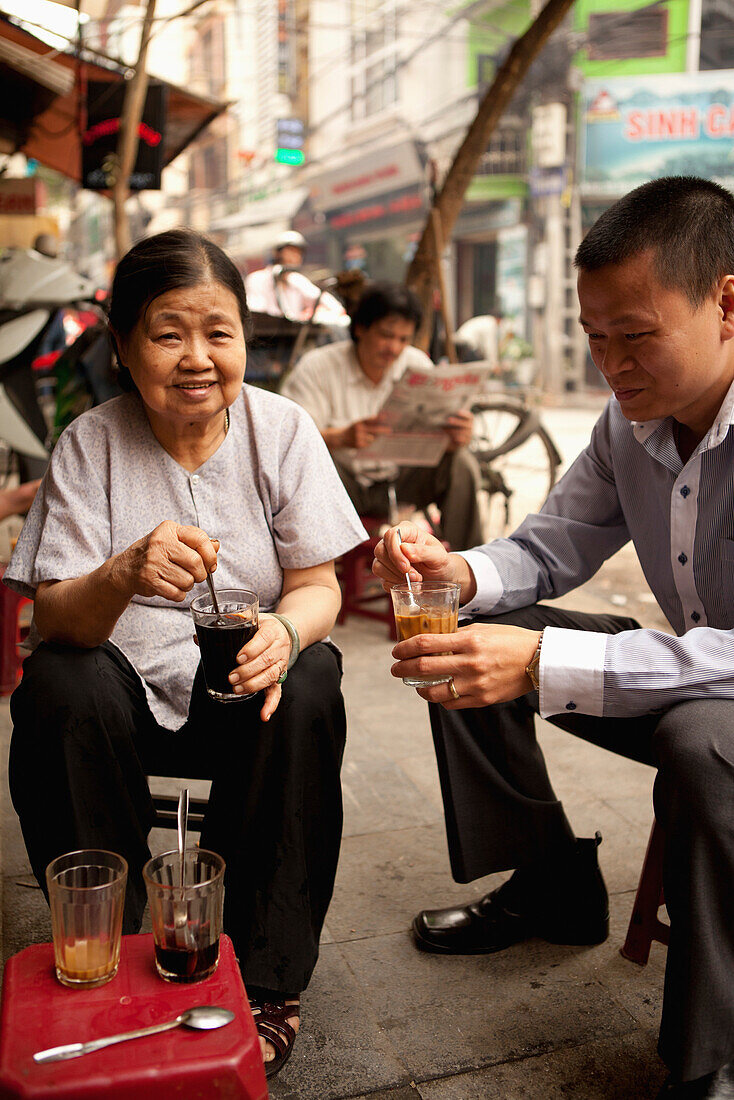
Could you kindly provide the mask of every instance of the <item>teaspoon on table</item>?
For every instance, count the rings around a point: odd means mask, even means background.
[[[181,1025],[191,1028],[204,1030],[215,1029],[226,1025],[234,1020],[235,1013],[223,1007],[206,1005],[193,1007],[183,1012],[173,1020],[158,1024],[85,1042],[72,1043],[36,1052],[33,1056],[34,1062],[43,1063],[70,1059],[125,1041],[171,1030]]]

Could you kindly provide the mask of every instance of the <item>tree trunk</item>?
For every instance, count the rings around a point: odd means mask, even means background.
[[[483,97],[476,115],[461,144],[433,204],[438,211],[444,242],[449,241],[466,193],[493,131],[532,62],[573,4],[573,0],[548,0],[540,14],[523,35],[516,40],[507,58],[498,71],[492,84]],[[406,283],[419,294],[424,310],[424,321],[416,343],[425,350],[430,336],[432,312],[432,291],[438,258],[435,253],[432,214],[428,218],[414,256],[406,272]]]
[[[128,217],[125,208],[126,201],[129,195],[129,180],[136,162],[139,140],[139,127],[143,113],[148,84],[146,65],[147,52],[155,12],[156,0],[148,0],[141,35],[139,52],[133,76],[127,84],[121,116],[116,156],[116,176],[112,191],[116,255],[118,260],[127,252],[131,245]]]

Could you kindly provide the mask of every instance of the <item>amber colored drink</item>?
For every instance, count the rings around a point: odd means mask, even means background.
[[[92,983],[116,973],[119,962],[120,942],[112,940],[108,937],[90,938],[67,943],[62,946],[60,954],[60,965],[65,978],[72,983]]]
[[[417,613],[411,614],[397,614],[395,618],[398,637],[400,641],[425,633],[438,634],[454,633],[458,628],[458,611],[435,612],[422,610]]]

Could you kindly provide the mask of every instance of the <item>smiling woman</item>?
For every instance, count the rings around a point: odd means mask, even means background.
[[[244,385],[248,308],[240,274],[220,248],[189,230],[175,230],[141,241],[120,261],[112,287],[110,325],[127,393],[82,415],[62,434],[4,580],[35,600],[34,623],[39,645],[25,663],[22,687],[13,695],[12,790],[34,872],[42,885],[46,863],[66,850],[100,846],[126,856],[130,869],[124,931],[138,932],[145,902],[141,871],[149,855],[146,839],[153,815],[146,774],[210,778],[214,780],[200,843],[223,856],[227,864],[224,930],[232,937],[254,1007],[269,1075],[290,1055],[298,1023],[298,1001],[316,963],[320,933],[333,886],[341,831],[340,765],[346,731],[339,654],[327,639],[341,601],[332,561],[366,537],[309,414],[280,396]],[[188,607],[215,569],[218,589],[255,589],[262,613],[258,631],[239,649],[228,676],[233,701],[219,703],[206,693]]]

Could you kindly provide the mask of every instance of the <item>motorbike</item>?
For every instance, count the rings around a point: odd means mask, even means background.
[[[63,356],[67,337],[60,325],[64,310],[86,310],[88,320],[96,320],[101,314],[95,298],[95,285],[91,280],[75,271],[69,262],[43,255],[32,249],[12,249],[0,253],[0,439],[3,443],[6,480],[11,470],[16,469],[22,481],[42,476],[47,464],[53,439],[53,420],[56,411],[57,365]],[[79,324],[80,340],[85,334]]]

